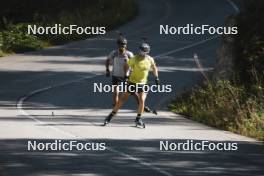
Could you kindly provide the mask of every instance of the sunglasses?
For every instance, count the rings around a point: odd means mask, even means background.
[[[119,45],[120,48],[124,48],[128,45],[124,44]]]

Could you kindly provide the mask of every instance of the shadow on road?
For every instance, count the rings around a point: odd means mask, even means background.
[[[28,139],[11,139],[0,141],[1,169],[1,176],[7,176],[18,175],[22,176],[35,175],[94,175],[102,176],[105,175],[109,176],[138,175],[163,175],[148,167],[131,160],[119,154],[118,152],[123,152],[132,156],[140,159],[174,175],[189,175],[196,176],[227,175],[231,176],[246,175],[262,176],[264,173],[263,167],[264,157],[264,149],[262,144],[255,144],[243,142],[239,142],[237,151],[159,151],[159,143],[160,139],[152,140],[96,140],[92,142],[105,142],[107,146],[119,151],[113,152],[108,150],[102,151],[27,151],[27,147]],[[31,139],[40,142],[55,142],[51,139],[47,140]],[[168,142],[186,142],[186,140],[174,140]],[[89,140],[84,139],[77,142],[89,142]],[[202,142],[197,140],[193,142]],[[61,140],[64,142],[67,140]]]
[[[99,92],[99,88],[95,93],[94,84],[111,85],[111,78],[105,78],[104,75],[96,75],[86,72],[62,71],[64,72],[46,71],[0,71],[0,82],[2,83],[0,86],[0,106],[6,108],[10,108],[14,107],[19,99],[20,98],[31,93],[31,92],[51,86],[61,84],[80,79],[82,80],[71,83],[66,85],[53,88],[33,95],[26,100],[23,107],[28,110],[33,109],[45,110],[54,109],[84,109],[88,108],[101,109],[108,109],[112,108],[112,92]],[[172,85],[172,92],[166,93],[149,93],[147,100],[147,104],[152,107],[156,106],[163,98],[170,97],[174,97],[176,93],[193,84],[194,84],[194,80],[200,80],[201,76],[199,73],[190,71],[180,71],[168,72],[160,71],[160,78],[163,84]],[[130,98],[130,100],[125,104],[124,108],[129,108],[136,109],[136,104],[134,98]],[[152,84],[154,79],[150,77],[150,84]],[[177,76],[177,82],[173,81],[175,76]],[[82,78],[89,77],[86,79],[82,79]],[[90,79],[89,76],[93,76]]]

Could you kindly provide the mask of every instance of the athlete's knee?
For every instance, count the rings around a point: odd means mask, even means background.
[[[139,99],[139,105],[140,107],[144,106],[145,102],[141,99],[140,101]]]
[[[138,98],[139,102],[144,102],[145,101],[145,97],[144,94],[139,94]]]
[[[143,99],[139,98],[139,104],[143,104],[144,103]]]
[[[129,97],[129,94],[125,93],[122,95],[122,101],[127,101]]]

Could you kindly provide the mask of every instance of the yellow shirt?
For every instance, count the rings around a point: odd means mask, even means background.
[[[147,55],[144,59],[140,56],[137,55],[132,58],[128,60],[128,64],[129,66],[132,70],[132,72],[129,78],[129,82],[135,83],[139,83],[146,84],[147,82],[148,74],[152,67],[155,63],[153,58],[152,57]]]

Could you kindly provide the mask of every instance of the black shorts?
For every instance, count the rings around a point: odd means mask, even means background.
[[[124,81],[124,78],[122,77],[112,76],[112,85],[118,85]]]
[[[146,91],[144,91],[144,86],[147,86],[147,84],[137,84],[129,82],[127,85],[127,91],[131,94],[144,92],[148,92]]]

